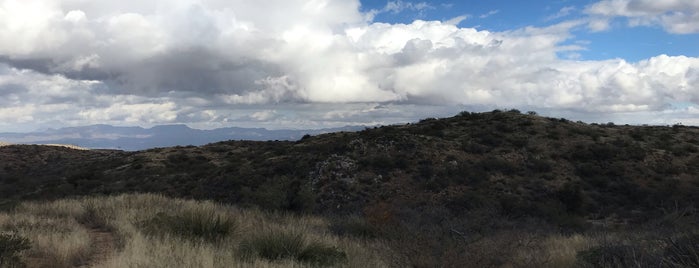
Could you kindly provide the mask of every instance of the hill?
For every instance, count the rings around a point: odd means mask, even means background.
[[[330,218],[337,233],[386,238],[401,264],[413,266],[462,266],[480,260],[480,267],[506,265],[508,254],[493,254],[518,237],[542,247],[552,236],[579,233],[589,236],[601,230],[626,239],[609,239],[615,243],[601,245],[602,257],[610,251],[621,256],[630,252],[647,252],[649,256],[658,256],[658,250],[638,241],[662,241],[661,237],[695,237],[699,196],[699,127],[625,126],[589,124],[510,111],[495,111],[487,113],[462,113],[451,118],[423,120],[413,124],[378,127],[356,132],[340,132],[305,137],[298,141],[227,141],[200,146],[162,148],[133,152],[109,150],[74,151],[66,148],[16,145],[0,148],[0,194],[10,201],[54,199],[73,196],[139,192],[161,193],[169,196],[211,200],[272,210],[312,213]],[[511,245],[512,254],[522,251],[521,245]],[[464,253],[478,249],[478,256]],[[546,258],[531,262],[548,263]]]

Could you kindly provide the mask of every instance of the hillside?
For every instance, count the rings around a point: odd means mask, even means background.
[[[497,248],[498,237],[514,229],[528,234],[589,232],[599,228],[633,230],[639,239],[652,240],[662,232],[696,235],[697,205],[699,201],[699,127],[624,126],[589,124],[510,111],[496,111],[486,113],[462,113],[451,118],[423,120],[419,123],[379,127],[356,132],[341,132],[305,137],[298,141],[227,141],[200,146],[162,148],[133,152],[106,150],[76,151],[69,148],[13,145],[0,148],[0,196],[5,197],[5,207],[18,200],[42,200],[74,196],[140,192],[162,193],[168,196],[211,200],[272,210],[308,212],[332,218],[341,233],[361,227],[360,234],[381,237],[392,241],[391,248],[409,258],[401,260],[410,265],[447,266],[474,257],[451,251],[466,250],[486,237],[494,239],[490,246]],[[411,233],[411,240],[404,239],[396,233]]]

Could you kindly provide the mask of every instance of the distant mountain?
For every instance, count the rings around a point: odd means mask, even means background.
[[[335,128],[304,130],[293,130],[289,129],[277,130],[269,130],[262,128],[244,128],[234,127],[205,130],[194,129],[184,125],[163,125],[150,128],[132,127],[120,127],[108,125],[93,125],[81,127],[71,127],[26,133],[0,133],[0,144],[63,144],[95,149],[117,149],[131,151],[142,150],[150,148],[193,145],[197,146],[219,141],[236,140],[266,141],[271,140],[298,140],[307,134],[313,135],[343,131],[357,131],[365,128],[360,126],[350,126]]]

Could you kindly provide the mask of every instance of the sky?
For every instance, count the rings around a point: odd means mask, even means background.
[[[414,122],[422,118],[452,116],[461,111],[487,111],[495,109],[515,109],[588,122],[666,125],[672,124],[699,125],[699,0],[584,0],[474,1],[244,0],[131,0],[111,1],[89,0],[0,0],[0,132],[24,132],[50,128],[104,124],[146,127],[165,124],[183,124],[202,129],[234,126],[301,129]]]

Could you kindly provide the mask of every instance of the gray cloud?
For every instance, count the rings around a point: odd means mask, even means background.
[[[657,1],[653,0],[603,0],[586,7],[585,12],[593,17],[590,23],[590,28],[594,30],[608,30],[610,21],[614,18],[622,17],[627,19],[630,26],[640,26],[657,25],[661,26],[668,32],[679,34],[684,34],[699,33],[699,2],[692,0]]]
[[[571,37],[571,30],[583,26],[585,21],[566,21],[543,28],[532,27],[495,32],[459,27],[452,23],[417,20],[408,24],[372,23],[359,10],[359,1],[335,0],[314,1],[292,0],[271,0],[262,2],[210,0],[176,1],[155,0],[146,2],[130,0],[97,4],[93,1],[34,1],[35,5],[0,0],[0,114],[0,128],[27,125],[37,126],[57,123],[75,125],[102,123],[121,125],[144,125],[178,122],[205,127],[244,124],[272,127],[289,126],[320,127],[362,123],[388,123],[453,114],[462,109],[485,109],[504,107],[566,111],[593,114],[644,114],[669,112],[676,102],[699,106],[699,58],[661,55],[637,62],[629,62],[619,59],[599,61],[574,61],[559,58],[558,53],[573,53],[585,47],[561,45]]]

